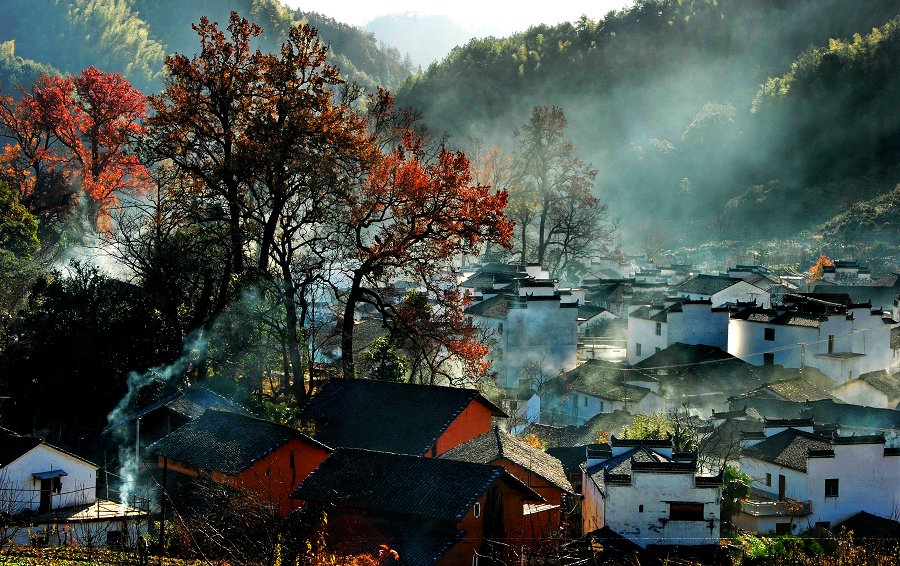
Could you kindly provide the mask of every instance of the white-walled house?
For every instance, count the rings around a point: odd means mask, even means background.
[[[695,545],[718,544],[720,533],[720,503],[722,491],[722,475],[711,477],[698,475],[695,456],[673,454],[671,441],[626,440],[611,437],[611,453],[589,454],[587,462],[582,465],[582,532],[589,532],[606,527],[644,548],[650,545]]]
[[[770,293],[767,291],[740,279],[727,276],[700,274],[686,280],[671,289],[678,297],[696,300],[710,300],[715,307],[742,302],[756,301],[757,304],[765,307],[769,305],[771,301]]]
[[[620,363],[591,359],[571,371],[565,372],[544,384],[540,391],[541,401],[541,423],[555,425],[581,425],[600,413],[607,413],[622,410],[634,413],[648,414],[666,410],[665,400],[659,393],[659,381],[652,377],[635,371]]]
[[[557,376],[560,372],[572,369],[577,365],[578,303],[563,303],[558,293],[553,293],[546,294],[532,294],[525,296],[508,292],[472,304],[466,311],[473,323],[491,332],[490,357],[498,374],[497,384],[508,389],[528,388],[538,385],[534,383]]]
[[[848,306],[811,299],[797,298],[797,302],[768,309],[759,307],[742,309],[732,314],[729,323],[727,352],[754,365],[780,365],[787,368],[814,367],[840,385],[866,373],[892,368],[895,364],[895,353],[892,349],[892,329],[898,326],[894,320],[885,317],[881,311],[872,310],[870,304],[852,304]]]
[[[866,373],[831,390],[832,395],[845,402],[871,407],[891,409],[900,409],[900,374],[883,371]],[[895,353],[899,351],[895,349],[891,351]]]
[[[798,532],[816,526],[830,527],[862,511],[883,517],[890,517],[900,505],[900,449],[886,447],[883,434],[826,438],[812,433],[812,421],[784,420],[766,420],[763,434],[753,440],[742,443],[740,470],[752,479],[752,494],[734,518],[735,526],[760,533],[779,533]]]
[[[31,543],[29,533],[44,543],[53,545],[70,543],[100,545],[112,540],[110,533],[115,532],[116,542],[134,542],[137,535],[146,532],[146,513],[115,502],[97,500],[96,492],[97,466],[78,456],[33,437],[19,435],[6,429],[0,428],[0,513],[14,517],[24,513],[31,516],[29,528],[13,526],[0,533],[0,538],[8,538],[17,544]]]
[[[676,343],[695,345],[699,344],[718,347],[724,350],[728,342],[729,312],[727,308],[713,308],[711,300],[671,299],[660,305],[642,306],[633,310],[628,316],[628,338],[627,347],[629,364],[635,364]]]

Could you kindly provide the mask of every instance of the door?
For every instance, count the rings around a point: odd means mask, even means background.
[[[778,491],[778,498],[781,502],[785,499],[786,487],[786,476],[779,474]]]
[[[40,492],[40,499],[38,512],[43,513],[50,511],[51,495],[51,491],[52,479],[41,479]]]

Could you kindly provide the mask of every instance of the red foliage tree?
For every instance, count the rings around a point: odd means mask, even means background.
[[[352,256],[348,258],[350,287],[346,294],[341,334],[344,376],[354,376],[353,355],[353,330],[356,308],[361,303],[370,303],[387,318],[390,308],[376,291],[396,277],[408,277],[433,286],[437,272],[448,266],[448,260],[460,253],[476,254],[485,242],[494,241],[508,247],[512,232],[512,225],[503,213],[508,197],[503,191],[492,194],[488,187],[473,183],[468,160],[464,154],[441,148],[435,159],[429,160],[420,140],[408,130],[401,144],[394,151],[383,156],[370,170],[352,201],[346,233],[353,238],[349,243]],[[454,346],[461,352],[475,347],[468,340]],[[439,296],[443,291],[434,288],[432,296]]]
[[[38,185],[48,168],[61,167],[71,183],[76,178],[80,181],[82,195],[89,199],[91,213],[100,224],[106,221],[110,207],[116,204],[118,193],[122,191],[142,191],[149,187],[149,175],[137,157],[128,151],[129,144],[144,131],[140,121],[146,118],[146,97],[118,73],[105,73],[91,66],[76,77],[42,76],[17,104],[7,97],[0,102],[0,125],[15,143],[10,152],[19,151],[20,173],[23,177],[23,198]],[[30,169],[30,180],[23,174]]]

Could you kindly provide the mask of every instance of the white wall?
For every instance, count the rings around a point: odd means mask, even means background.
[[[900,508],[900,456],[884,456],[884,445],[873,444],[834,445],[835,458],[813,458],[808,460],[808,492],[812,507],[811,523],[826,521],[835,524],[863,511],[883,517],[889,517]],[[829,478],[839,479],[839,497],[824,497],[824,481]]]
[[[715,346],[725,350],[728,342],[729,313],[725,311],[713,311],[711,306],[707,304],[682,304],[682,312],[671,312],[668,316],[669,329],[667,337],[668,345],[678,342],[693,345],[704,345]]]
[[[628,320],[628,362],[633,365],[653,355],[658,349],[662,350],[669,346],[668,333],[668,323],[661,322],[660,334],[656,335],[656,321],[630,316]],[[641,344],[641,353],[637,354],[637,344]]]
[[[41,481],[33,478],[32,474],[53,470],[64,470],[68,475],[61,477],[61,493],[56,495],[55,490],[51,490],[51,510],[76,505],[93,503],[96,499],[96,475],[97,467],[65,453],[49,445],[42,443],[0,470],[0,511],[11,509],[13,514],[28,509],[37,511],[40,504],[40,491]]]
[[[694,473],[657,473],[640,471],[632,473],[632,485],[606,485],[605,518],[606,526],[643,547],[652,544],[680,544],[685,545],[718,544],[720,531],[720,509],[721,487],[701,488],[694,487]],[[704,521],[669,521],[669,505],[671,501],[704,503]],[[643,504],[643,513],[639,510]]]
[[[879,408],[895,409],[889,405],[887,395],[863,381],[856,379],[833,389],[830,393],[846,403]]]

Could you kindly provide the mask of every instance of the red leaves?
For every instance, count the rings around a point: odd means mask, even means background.
[[[101,223],[107,218],[109,207],[116,203],[116,193],[123,190],[142,191],[148,187],[149,177],[146,170],[136,157],[128,152],[128,145],[144,131],[140,121],[146,117],[146,98],[118,73],[105,73],[91,66],[76,77],[57,77],[43,76],[15,107],[5,100],[0,119],[15,141],[28,166],[38,172],[47,165],[61,167],[71,183],[76,178],[81,182],[83,194],[89,197],[96,206]]]

